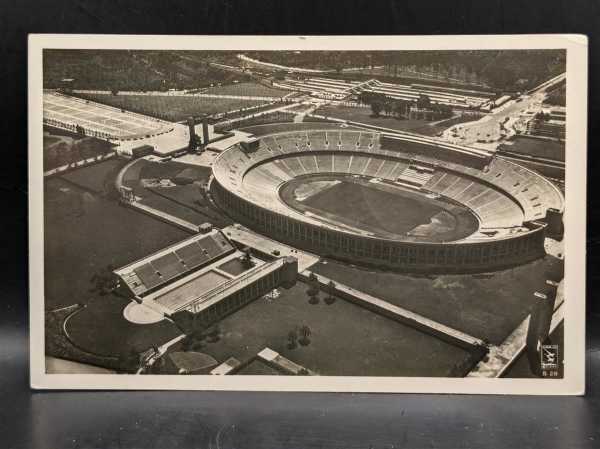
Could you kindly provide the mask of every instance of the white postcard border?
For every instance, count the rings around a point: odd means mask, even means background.
[[[53,389],[218,390],[441,393],[567,395],[582,395],[585,389],[585,298],[587,99],[588,58],[587,37],[582,35],[471,35],[449,36],[173,36],[131,35],[54,35],[31,34],[29,38],[28,72],[29,138],[29,257],[30,279],[30,378],[32,389]],[[42,51],[49,48],[72,49],[124,49],[235,50],[472,50],[499,49],[567,49],[567,110],[565,240],[565,366],[563,379],[524,379],[502,378],[496,379],[452,378],[289,376],[131,375],[119,374],[45,374],[44,307],[43,161],[41,150],[43,135],[42,116]]]

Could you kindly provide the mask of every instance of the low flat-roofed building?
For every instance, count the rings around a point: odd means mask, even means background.
[[[245,141],[240,142],[240,144],[243,150],[247,152],[250,152],[258,150],[260,142],[260,140],[254,137],[250,137]]]
[[[205,234],[199,234],[170,246],[119,269],[114,272],[121,280],[121,288],[123,292],[135,298],[141,307],[146,307],[173,320],[186,333],[191,333],[200,328],[205,328],[252,301],[280,286],[289,288],[295,284],[298,272],[298,263],[296,258],[289,256],[265,261],[254,257],[247,252],[236,249],[220,230],[215,229]]]
[[[163,306],[170,308],[174,311],[170,316],[181,328],[188,332],[208,327],[234,311],[239,309],[260,297],[279,287],[290,288],[295,284],[298,272],[298,265],[296,257],[287,256],[267,262],[252,259],[253,266],[238,274],[230,274],[226,277],[225,272],[215,267],[211,271],[211,276],[218,276],[209,282],[185,292],[183,296],[179,297],[180,286],[176,286],[171,292],[182,299],[175,305],[165,302],[162,298],[156,297],[155,301],[160,301]],[[196,279],[200,279],[207,274],[200,273]]]

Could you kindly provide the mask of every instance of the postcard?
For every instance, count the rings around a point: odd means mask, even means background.
[[[29,39],[29,115],[31,386],[36,389],[239,390],[583,395],[584,391],[587,66],[587,37],[579,35],[427,36],[216,36],[36,35]]]

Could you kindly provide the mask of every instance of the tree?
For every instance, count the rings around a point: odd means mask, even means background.
[[[310,297],[309,302],[311,304],[317,304],[319,301],[318,292],[319,294],[320,285],[317,277],[314,273],[310,273],[308,280],[309,285],[309,289],[307,291],[308,296]]]
[[[363,105],[369,104],[369,92],[363,91],[357,95],[357,101],[361,104],[365,104]]]
[[[133,347],[129,347],[129,349],[123,352],[119,357],[119,364],[122,369],[127,372],[136,372],[141,365],[140,355]]]
[[[430,107],[431,103],[429,96],[422,94],[418,97],[417,103],[417,107],[420,108],[426,109]]]
[[[372,102],[370,106],[374,116],[378,118],[383,107],[382,101],[376,100]]]
[[[118,283],[118,277],[112,272],[113,268],[110,264],[93,275],[90,281],[94,286],[89,291],[98,293],[100,296],[104,296],[110,293],[117,287]]]
[[[298,337],[296,330],[291,330],[288,334],[288,349],[292,350],[296,348],[297,347],[297,343]]]
[[[401,100],[394,100],[392,105],[393,113],[395,117],[399,118],[401,117],[403,112],[403,108]]]
[[[299,330],[300,339],[298,341],[302,346],[306,346],[311,343],[310,342],[311,330],[307,325],[303,325]]]
[[[252,259],[251,257],[250,250],[247,246],[244,250],[244,254],[242,257],[241,261],[243,265],[246,269],[253,267]]]
[[[214,327],[210,328],[205,332],[206,340],[206,341],[210,343],[214,343],[219,341],[221,336],[221,331],[219,326],[215,325]]]
[[[389,116],[393,111],[393,106],[391,101],[389,100],[384,102],[383,107],[385,114]]]
[[[331,279],[327,285],[327,295],[325,299],[325,303],[329,305],[333,304],[334,303],[336,299],[334,295],[335,295],[336,289],[336,285]]]

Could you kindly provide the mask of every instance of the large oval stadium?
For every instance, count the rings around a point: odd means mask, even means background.
[[[321,128],[316,124],[314,128],[272,133],[233,146],[223,152],[214,162],[211,189],[215,201],[237,221],[281,240],[326,256],[412,272],[468,272],[489,271],[525,263],[543,256],[545,234],[561,232],[564,197],[557,187],[535,172],[485,151],[444,143],[435,139],[409,134],[383,134],[365,129]]]

